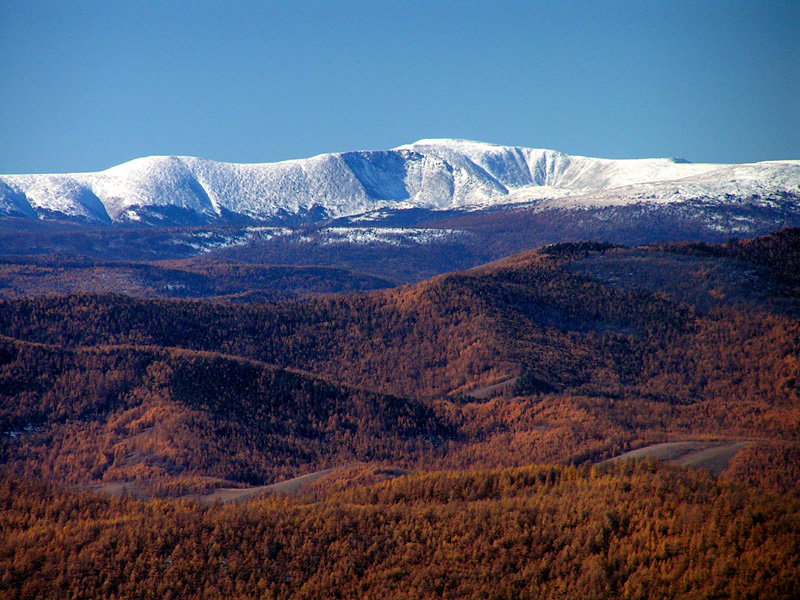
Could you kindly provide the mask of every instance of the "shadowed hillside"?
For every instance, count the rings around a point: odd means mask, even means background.
[[[138,347],[105,347],[76,350],[1,340],[0,381],[4,460],[13,472],[74,484],[109,484],[115,482],[133,482],[144,491],[171,492],[209,488],[227,482],[262,485],[304,470],[312,470],[359,460],[395,460],[412,464],[424,452],[431,453],[452,432],[431,409],[413,400],[400,399],[334,385],[314,377],[273,368],[260,363],[207,353]]]

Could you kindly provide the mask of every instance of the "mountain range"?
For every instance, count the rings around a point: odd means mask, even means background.
[[[753,210],[769,214],[778,226],[792,224],[800,219],[800,160],[788,160],[736,165],[696,164],[679,159],[610,160],[567,155],[557,151],[505,146],[461,140],[422,140],[390,150],[325,154],[306,159],[264,164],[231,164],[190,157],[158,156],[139,158],[98,173],[0,176],[0,216],[91,224],[187,225],[232,223],[317,224],[337,219],[355,222],[397,220],[397,214],[413,214],[416,222],[452,216],[453,211],[470,213],[524,207],[537,211],[590,210],[635,206],[667,210],[680,206],[702,207],[711,227],[749,229]],[[709,215],[723,207],[739,225],[719,224]]]
[[[386,152],[331,155],[276,165],[228,165],[181,158],[146,158],[98,174],[2,177],[7,219],[0,219],[0,523],[0,587],[8,598],[425,598],[799,598],[800,592],[800,232],[800,209],[796,161],[733,166],[693,165],[674,160],[608,161],[464,142],[431,141]],[[756,232],[772,232],[750,240],[731,237]]]

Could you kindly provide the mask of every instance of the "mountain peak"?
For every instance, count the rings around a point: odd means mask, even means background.
[[[463,152],[466,151],[486,151],[490,152],[498,150],[510,149],[515,147],[491,143],[465,139],[449,138],[428,138],[419,140],[410,144],[405,144],[397,147],[395,150],[413,150],[423,148],[446,148],[450,150]]]
[[[404,146],[423,146],[436,145],[459,146],[469,145],[473,146],[496,147],[507,147],[503,145],[479,141],[460,138],[424,138]]]

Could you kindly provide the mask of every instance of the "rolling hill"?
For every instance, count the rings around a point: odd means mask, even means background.
[[[617,598],[796,597],[800,510],[800,229],[786,229],[770,236],[715,244],[688,242],[629,246],[592,242],[553,244],[468,270],[388,289],[267,302],[138,298],[119,294],[41,295],[0,300],[0,517],[5,543],[0,545],[0,587],[8,598],[73,597],[378,597]],[[91,262],[53,260],[48,268],[86,272]],[[196,259],[162,268],[213,269],[217,263]],[[251,266],[240,277],[272,276]]]
[[[724,245],[674,244],[629,248],[607,244],[558,244],[481,267],[386,291],[314,298],[298,302],[239,304],[138,299],[119,295],[76,295],[0,301],[0,334],[5,335],[2,380],[4,413],[5,449],[22,472],[41,472],[42,460],[53,477],[67,479],[67,470],[84,484],[111,479],[149,462],[148,454],[115,455],[111,449],[128,435],[118,428],[112,443],[108,424],[129,420],[126,411],[151,414],[134,434],[146,432],[147,444],[164,445],[175,466],[142,478],[163,484],[179,476],[259,484],[329,466],[336,456],[345,461],[381,456],[403,467],[519,466],[530,461],[592,462],[650,443],[717,437],[797,444],[798,368],[797,229],[774,236]],[[86,439],[88,456],[103,457],[97,471],[72,469],[62,456],[75,452],[66,439]],[[322,442],[302,429],[280,429],[309,410],[327,433]],[[388,409],[361,409],[367,401],[411,412],[388,423],[377,418]],[[330,390],[343,408],[324,409],[308,388]],[[210,463],[193,458],[198,439],[220,451]],[[226,458],[223,448],[237,438],[250,450]],[[275,369],[301,371],[323,380],[311,385],[298,375],[277,375]],[[176,438],[176,414],[195,425]],[[251,418],[263,410],[269,426],[265,429]],[[287,395],[272,396],[278,377]],[[153,441],[165,431],[170,441]]]

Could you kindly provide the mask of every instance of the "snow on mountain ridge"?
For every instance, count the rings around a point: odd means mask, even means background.
[[[466,140],[444,139],[426,139],[396,148],[431,153],[458,163],[466,158],[475,165],[485,170],[496,180],[508,188],[508,192],[532,185],[584,189],[602,189],[657,180],[665,180],[705,173],[722,165],[691,163],[669,158],[646,159],[603,159],[569,155],[553,150],[503,146]]]
[[[566,206],[616,204],[650,200],[675,202],[685,198],[768,197],[784,193],[800,194],[800,161],[776,161],[743,165],[694,164],[668,159],[610,160],[567,155],[556,151],[497,145],[465,140],[429,139],[383,151],[322,154],[311,158],[260,164],[221,163],[195,157],[157,156],[136,159],[97,173],[0,176],[0,215],[46,218],[62,218],[101,223],[135,221],[159,223],[211,222],[231,214],[261,220],[308,215],[311,220],[356,215],[385,208],[421,208],[426,209],[483,208],[507,203],[549,201]]]

